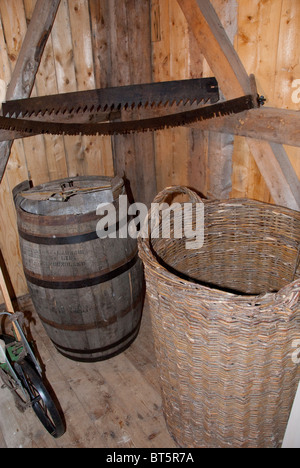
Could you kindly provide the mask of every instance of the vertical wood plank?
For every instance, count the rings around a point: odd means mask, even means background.
[[[79,91],[87,90],[96,88],[96,83],[94,70],[93,49],[92,34],[90,26],[90,17],[88,0],[71,0],[69,4],[70,21],[72,36],[77,85]],[[109,137],[89,136],[82,136],[82,150],[81,155],[82,163],[81,167],[82,171],[85,175],[113,175],[103,173],[107,163],[112,161],[112,150],[108,148],[108,143],[111,139]]]
[[[110,37],[110,13],[110,3],[106,1],[89,0],[89,5],[91,29],[91,34],[93,54],[94,74],[95,84],[96,88],[104,88],[109,86],[111,74],[111,66],[112,62],[111,58]],[[97,156],[97,162],[101,165],[100,169],[101,173],[108,176],[113,176],[115,171],[113,161],[113,152],[112,137],[102,137],[100,150],[101,154]],[[92,169],[88,167],[88,171],[92,173]]]
[[[206,198],[208,194],[209,190],[208,157],[209,159],[209,132],[196,130],[191,130],[191,141],[190,156],[188,162],[188,168],[189,172],[188,185],[193,189],[199,192],[202,196]]]
[[[58,12],[52,31],[53,48],[55,60],[55,68],[58,93],[64,93],[77,91],[77,86],[73,47],[68,4],[68,0],[62,0]],[[68,172],[68,176],[73,177],[78,175],[84,173],[84,162],[82,159],[82,138],[79,136],[64,136],[64,145]]]
[[[111,67],[112,61],[110,43],[110,9],[111,5],[109,1],[105,0],[100,1],[98,0],[89,0],[89,4],[91,25],[91,29],[93,46],[94,64],[95,80],[97,88],[105,88],[110,86],[111,74]]]
[[[109,2],[109,8],[105,11],[109,13],[110,37],[111,69],[110,86],[118,86],[151,82],[152,77],[151,68],[150,15],[150,0],[114,0]],[[144,134],[117,136],[113,136],[114,162],[115,172],[122,176],[124,174],[130,185],[134,200],[148,204],[152,201],[156,193],[156,185],[154,151],[153,135],[149,133]]]
[[[208,189],[207,193],[208,197],[220,199],[225,199],[229,198],[232,187],[232,161],[234,146],[234,137],[230,135],[214,134],[210,133],[209,140],[207,170],[208,180]],[[224,0],[212,0],[212,4],[224,28],[229,40],[233,43],[237,30],[237,5],[236,1],[228,2]],[[213,76],[211,72],[209,76]]]
[[[300,108],[291,101],[292,89],[291,85],[294,77],[300,75],[297,47],[297,39],[299,34],[300,14],[298,2],[278,0],[261,2],[259,0],[247,1],[239,1],[238,19],[239,27],[239,32],[236,43],[238,53],[248,73],[255,73],[259,92],[267,98],[267,105],[292,109]],[[274,202],[264,179],[261,175],[259,169],[246,145],[243,144],[243,151],[240,151],[237,145],[234,154],[234,165],[236,176],[233,185],[233,196],[238,193],[247,194],[252,198],[268,202]],[[287,153],[298,177],[300,177],[299,148],[284,147]],[[244,185],[239,187],[239,181],[243,179]],[[247,173],[247,177],[241,175]]]
[[[15,22],[18,26],[17,33],[22,39],[22,43],[17,51],[17,47],[19,43],[16,39],[15,35],[11,33],[9,21],[5,22],[5,34],[7,47],[11,61],[16,63],[10,66],[13,71],[7,91],[7,99],[16,99],[30,96],[34,86],[34,81],[41,57],[44,50],[45,42],[50,32],[57,10],[60,0],[55,0],[50,3],[43,0],[37,0],[33,13],[27,29],[27,19],[23,3],[17,2],[10,2],[8,9],[10,15],[13,10]],[[43,144],[38,137],[32,140],[35,147],[41,142],[41,153],[40,157],[41,163],[36,165],[32,164],[32,168],[35,173],[37,182],[47,180],[47,166],[46,157],[43,150]],[[10,144],[7,144],[7,152],[1,156],[2,166],[7,159],[7,155],[10,149]],[[6,16],[5,4],[3,1],[1,15]],[[28,166],[30,165],[31,151],[28,155]],[[17,5],[17,9],[14,10]]]
[[[159,24],[159,40],[155,39],[152,43],[153,77],[153,81],[166,81],[189,78],[189,53],[188,30],[186,22],[180,9],[176,2],[165,0],[154,4],[152,10],[152,25]],[[161,190],[167,186],[172,185],[188,185],[190,137],[190,129],[179,128],[177,129],[167,129],[162,131],[156,132],[155,139],[156,172],[157,184],[157,189]]]
[[[111,0],[107,9],[109,16],[109,25],[110,31],[109,42],[110,46],[111,62],[110,66],[111,74],[109,78],[109,86],[122,86],[131,84],[130,65],[129,55],[130,57],[127,16],[126,1]],[[113,153],[115,173],[126,178],[127,182],[127,189],[130,194],[135,200],[136,188],[135,173],[136,167],[134,140],[134,135],[117,135],[112,137]]]
[[[187,79],[190,77],[189,62],[190,58],[189,49],[189,41],[187,24],[183,14],[177,2],[171,1],[169,5],[170,23],[170,77],[172,80],[183,79]],[[190,146],[190,130],[183,127],[171,130],[172,140],[171,139],[172,154],[172,185],[188,185],[188,165]]]
[[[128,41],[130,54],[129,58],[130,62],[130,83],[150,83],[152,80],[151,57],[151,51],[150,0],[126,0]],[[149,205],[157,194],[156,183],[155,153],[154,142],[154,132],[144,133],[133,135],[134,148],[134,152],[133,156],[135,160],[133,165],[134,169],[132,174],[135,181],[134,194],[135,200]],[[130,173],[130,169],[128,164],[127,166],[128,176]]]
[[[45,150],[44,137],[40,135],[24,139],[23,142],[26,159],[26,164],[32,180],[35,185],[49,180],[49,175],[46,152]],[[12,24],[12,30],[7,34],[5,27],[6,42],[9,54],[18,57],[21,49],[22,44],[26,34],[27,26],[25,10],[23,4],[18,4],[14,13],[15,15],[15,20],[19,24],[18,33],[22,39],[18,45],[18,49],[16,48],[15,37],[15,26]],[[11,12],[11,8],[9,8],[10,14]]]
[[[212,198],[223,199],[229,198],[232,187],[232,182],[233,162],[232,162],[234,147],[234,137],[230,135],[214,134],[210,133],[209,138],[207,169],[208,185],[207,195]],[[229,40],[233,45],[237,29],[237,5],[236,1],[228,2],[224,0],[212,0],[212,4],[224,28]],[[209,76],[212,76],[211,71]]]
[[[236,43],[236,49],[247,71],[255,74],[259,92],[263,95],[264,87],[257,73],[257,66],[259,53],[258,42],[258,37],[262,38],[262,31],[260,25],[261,19],[259,1],[250,1],[246,0],[244,3],[239,2],[238,17],[238,33]],[[235,142],[235,148],[233,156],[233,165],[234,169],[233,180],[233,187],[231,196],[236,197],[246,197],[261,199],[262,196],[265,202],[271,202],[271,195],[249,150],[249,148],[244,138],[236,137]],[[269,73],[267,79],[270,78]]]
[[[27,294],[27,287],[21,263],[14,205],[12,195],[12,189],[20,182],[28,177],[27,164],[22,140],[18,140],[12,146],[11,154],[7,165],[6,172],[0,185],[0,217],[1,221],[0,236],[0,247],[16,294]],[[4,2],[0,4],[1,23],[0,32],[0,77],[6,86],[10,83],[11,77],[11,68],[13,68],[21,46],[21,38],[18,42],[18,46],[13,42],[14,33],[10,22],[9,5]],[[5,31],[2,24],[5,19],[7,21]],[[3,298],[1,294],[0,303],[2,303]],[[24,24],[21,16],[21,23]],[[7,37],[5,36],[6,31]]]
[[[68,173],[67,166],[64,143],[63,137],[58,135],[44,135],[44,142],[50,181],[67,177]],[[58,93],[55,69],[55,61],[52,40],[52,36],[50,36],[47,42],[45,49],[37,75],[36,80],[36,88],[39,96],[55,94]]]
[[[296,80],[300,79],[300,64],[299,55],[300,33],[300,3],[292,0],[283,0],[282,5],[280,23],[280,32],[278,44],[277,61],[274,86],[275,90],[274,95],[274,101],[278,107],[300,111],[300,103],[294,99],[294,93],[295,89],[293,86]],[[291,163],[299,179],[300,179],[300,148],[284,147],[289,157]]]
[[[193,31],[201,49],[205,55],[218,80],[227,98],[234,98],[236,93],[249,94],[251,91],[250,81],[246,71],[228,38],[209,0],[178,0],[189,24]],[[296,209],[300,208],[299,201],[297,197],[298,191],[298,183],[295,187],[294,178],[290,178],[287,171],[277,171],[278,161],[283,155],[286,161],[288,158],[283,147],[280,150],[280,154],[274,153],[274,149],[267,142],[261,143],[258,140],[248,139],[248,143],[252,153],[264,177],[275,202],[284,206]]]
[[[95,76],[97,87],[117,86],[151,82],[150,28],[149,23],[150,8],[149,0],[135,1],[111,1],[105,0],[99,3],[94,0],[90,0],[89,4],[91,13],[92,33],[94,48],[94,56]],[[128,135],[112,137],[112,141],[114,164],[114,172],[126,177],[129,181],[134,198],[139,201],[150,202],[156,192],[155,167],[153,143],[153,137],[150,133],[141,135]]]
[[[191,141],[188,162],[188,185],[205,197],[207,197],[209,189],[209,173],[208,169],[209,153],[209,132],[205,131],[200,131],[196,129],[191,129],[190,137]],[[189,59],[190,67],[190,78],[195,78],[204,77],[205,65],[206,60],[203,55],[199,53],[199,47],[194,35],[189,28],[188,32],[189,40],[190,61]],[[209,70],[205,76],[212,76],[212,74]]]
[[[18,35],[24,39],[24,45],[20,40],[16,41],[14,30],[15,25],[11,27],[9,21],[5,22],[5,36],[8,53],[12,62],[18,60],[15,71],[11,79],[8,90],[8,99],[24,97],[30,93],[33,86],[33,81],[39,62],[36,58],[45,48],[42,40],[39,45],[35,45],[36,51],[34,56],[31,50],[31,40],[36,44],[37,40],[41,40],[39,34],[48,34],[51,23],[56,12],[58,2],[56,1],[51,4],[49,9],[43,1],[37,2],[26,2],[29,17],[32,15],[33,7],[35,7],[33,21],[41,19],[41,23],[44,29],[41,33],[36,31],[35,27],[31,25],[31,19],[27,17],[23,4],[16,2],[10,2],[6,12],[4,1],[1,5],[3,20],[7,17],[7,10],[10,14],[13,10],[15,17],[15,24],[18,24]],[[33,182],[36,183],[47,181],[49,176],[44,140],[43,136],[38,136],[24,142],[24,146],[26,157],[26,162],[32,176]],[[27,21],[30,25],[27,34]],[[13,62],[10,68],[15,69]],[[35,88],[32,94],[35,95]],[[18,44],[19,50],[17,49]]]
[[[153,81],[156,82],[166,81],[170,80],[170,39],[169,0],[157,0],[152,6],[151,12],[152,18],[151,24],[155,26],[159,22],[159,40],[152,41],[152,51]],[[171,184],[172,176],[172,147],[171,143],[173,130],[168,129],[167,130],[155,132],[155,148],[156,170],[157,190],[159,191]]]
[[[209,138],[206,133],[180,128],[180,129],[158,132],[155,138],[156,144],[156,160],[158,188],[160,189],[168,185],[175,184],[188,185],[206,195],[222,198],[228,198],[231,188],[231,164],[233,148],[233,138],[229,136],[214,135]],[[204,56],[199,51],[199,46],[194,36],[189,29],[186,19],[177,2],[154,2],[152,10],[152,24],[160,24],[159,39],[152,42],[153,52],[154,77],[156,81],[162,81],[170,79],[183,79],[201,77],[207,72],[206,76],[212,76],[212,73],[205,64]],[[234,4],[228,3],[221,0],[214,0],[214,6],[224,19],[224,24],[233,39],[236,26]],[[159,13],[161,18],[156,18]]]
[[[31,20],[32,16],[36,3],[37,0],[23,0],[27,23]]]
[[[26,18],[24,13],[24,9],[23,0],[14,0],[13,2],[8,0],[2,0],[0,3],[0,12],[2,20],[2,24],[5,32],[5,36],[9,57],[11,64],[11,72],[13,72],[23,41],[24,37],[24,33],[27,29]]]
[[[14,289],[16,294],[22,295],[27,293],[27,286],[25,281],[21,259],[16,222],[16,218],[13,200],[12,197],[11,190],[6,176],[2,181],[0,193],[0,222],[1,226],[0,239],[0,245],[4,260]]]

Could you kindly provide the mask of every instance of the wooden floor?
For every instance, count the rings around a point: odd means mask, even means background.
[[[77,363],[69,360],[58,353],[47,336],[33,309],[30,299],[26,297],[21,300],[20,307],[31,315],[30,331],[38,349],[41,360],[46,368],[46,376],[60,403],[66,421],[67,433],[58,440],[53,439],[45,430],[30,408],[23,414],[16,409],[10,391],[0,388],[0,448],[172,448],[177,447],[167,430],[162,411],[162,405],[153,345],[153,339],[148,308],[145,306],[141,330],[137,339],[126,352],[108,361],[90,364]]]

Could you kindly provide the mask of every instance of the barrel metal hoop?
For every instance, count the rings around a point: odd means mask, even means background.
[[[60,245],[72,245],[79,244],[92,241],[94,240],[101,239],[98,234],[96,229],[90,232],[86,232],[78,235],[66,234],[62,234],[56,235],[50,234],[46,236],[44,235],[35,235],[27,232],[19,226],[18,230],[20,238],[26,241],[34,244],[43,245],[53,246]],[[124,219],[120,221],[122,222],[117,222],[116,225],[110,227],[106,234],[109,238],[109,233],[115,233],[119,232],[121,226],[126,225],[128,219]]]
[[[113,348],[118,346],[124,342],[126,341],[139,330],[141,321],[139,319],[139,321],[135,328],[127,335],[116,342],[113,343],[103,347],[101,347],[94,349],[90,349],[86,350],[82,349],[67,348],[60,345],[55,342],[55,341],[51,340],[56,347],[66,352],[82,354],[93,354],[107,351]]]
[[[105,361],[119,355],[129,348],[136,338],[139,332],[141,321],[141,319],[138,324],[131,333],[117,342],[110,345],[106,347],[102,348],[87,350],[76,350],[72,349],[64,348],[57,344],[52,340],[51,340],[61,354],[71,360],[78,362],[89,363],[96,362]],[[111,350],[116,349],[108,354],[100,356],[97,354],[102,353]],[[117,349],[115,348],[123,343],[125,344]],[[82,357],[86,355],[87,357]]]
[[[96,329],[103,329],[112,325],[121,319],[125,317],[139,306],[143,302],[144,296],[144,291],[142,288],[141,292],[133,304],[130,304],[130,306],[116,313],[114,316],[107,320],[96,320],[91,323],[83,323],[79,324],[71,323],[58,323],[43,317],[40,313],[38,314],[40,319],[45,325],[58,330],[69,331],[74,332],[84,332]]]
[[[27,241],[31,243],[42,245],[72,245],[79,244],[87,242],[94,240],[99,239],[96,231],[74,236],[69,236],[65,237],[57,236],[48,237],[44,236],[35,236],[27,233],[19,229],[19,234],[22,239]]]
[[[103,274],[103,273],[94,277],[81,278],[77,280],[69,281],[51,281],[42,279],[32,275],[29,271],[30,270],[24,269],[25,276],[28,282],[37,286],[47,289],[57,290],[70,289],[77,289],[95,286],[106,282],[112,280],[117,277],[125,273],[135,266],[135,265],[139,259],[138,252],[136,252],[135,256],[128,262],[113,270],[109,272]]]

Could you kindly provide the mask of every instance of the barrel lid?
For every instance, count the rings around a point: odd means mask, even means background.
[[[118,198],[120,194],[124,193],[124,180],[118,177],[114,178],[94,176],[81,177],[67,178],[49,182],[29,189],[29,184],[21,184],[14,190],[15,202],[23,211],[33,214],[48,216],[79,215],[85,214],[96,210],[99,204],[106,203],[111,203]]]

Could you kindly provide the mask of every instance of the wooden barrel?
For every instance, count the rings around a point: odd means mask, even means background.
[[[78,177],[52,182],[30,189],[28,181],[20,185],[13,190],[17,214],[20,243],[24,270],[33,303],[48,335],[60,353],[75,361],[91,362],[109,359],[125,350],[138,335],[141,319],[144,294],[143,267],[138,257],[137,242],[129,237],[125,239],[115,238],[99,239],[96,228],[100,218],[95,212],[100,203],[113,203],[118,213],[119,196],[125,194],[125,190],[123,180],[103,177]]]

